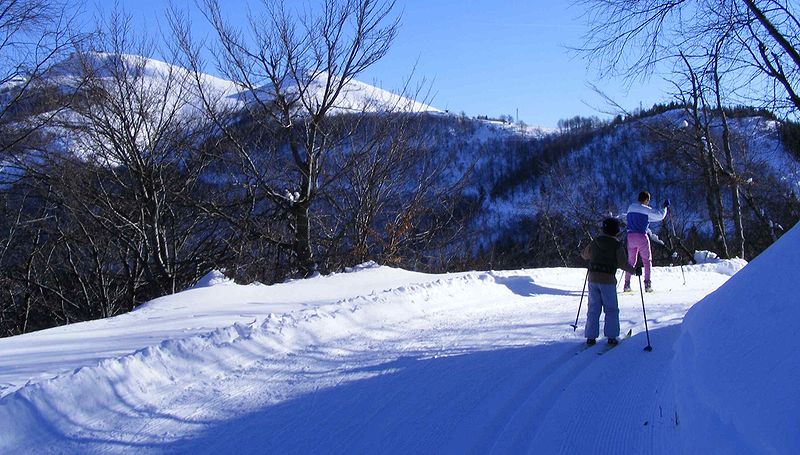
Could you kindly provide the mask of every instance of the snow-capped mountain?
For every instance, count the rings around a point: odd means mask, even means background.
[[[106,82],[113,88],[113,81],[126,78],[143,90],[162,91],[175,103],[184,93],[191,93],[183,102],[197,108],[201,106],[197,92],[199,83],[205,95],[216,103],[223,103],[233,107],[243,107],[244,103],[251,102],[255,96],[262,102],[269,102],[275,95],[276,89],[269,85],[263,85],[251,92],[240,84],[215,76],[204,74],[195,75],[181,67],[152,58],[129,54],[113,54],[101,52],[74,53],[70,58],[55,65],[43,75],[41,83],[56,86],[68,91],[76,90],[85,85],[87,77],[93,77]],[[346,82],[331,112],[335,114],[358,112],[442,112],[430,106],[354,79]],[[303,83],[302,91],[295,82],[286,80],[281,88],[282,93],[289,96],[303,97],[304,104],[314,105],[320,102],[327,84],[335,82],[326,72],[319,72]]]

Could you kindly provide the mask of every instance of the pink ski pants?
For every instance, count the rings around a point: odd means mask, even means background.
[[[648,236],[642,233],[627,233],[627,239],[628,261],[631,266],[635,268],[637,261],[637,253],[642,259],[644,274],[644,279],[645,283],[649,283],[652,263],[650,242]],[[625,284],[630,284],[631,274],[626,271],[624,278]]]

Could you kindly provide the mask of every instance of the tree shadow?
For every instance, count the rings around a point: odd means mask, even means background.
[[[572,407],[586,397],[559,403],[563,391],[576,379],[590,382],[602,371],[647,367],[630,365],[631,356],[623,353],[635,351],[636,356],[647,355],[648,362],[669,360],[680,325],[651,330],[654,353],[640,354],[646,340],[642,332],[600,358],[601,348],[585,350],[579,340],[481,351],[477,346],[466,351],[448,350],[399,351],[393,360],[371,365],[369,351],[354,349],[339,360],[326,357],[318,350],[302,351],[287,361],[315,365],[308,374],[292,376],[292,380],[306,381],[302,389],[311,391],[294,395],[285,401],[256,407],[229,418],[212,411],[213,418],[185,417],[164,412],[131,399],[128,392],[114,388],[115,402],[123,405],[110,411],[126,414],[129,423],[138,419],[151,424],[119,428],[91,428],[91,423],[63,415],[57,421],[68,424],[42,428],[54,434],[42,447],[57,452],[135,451],[139,453],[436,453],[487,453],[499,442],[510,437],[524,440],[517,447],[525,446],[527,439],[542,428],[560,424],[545,418],[551,406]],[[162,434],[159,423],[177,423],[183,436]],[[271,379],[264,376],[262,391],[269,392]],[[526,429],[521,434],[517,427],[506,427],[514,420]],[[52,402],[45,414],[51,417],[58,407]],[[29,413],[39,416],[41,403]],[[66,427],[77,429],[64,434],[59,429]],[[545,452],[558,446],[536,447]],[[530,420],[520,419],[520,415],[534,417]],[[197,402],[199,408],[210,403]]]
[[[499,421],[510,417],[513,412],[553,370],[580,352],[580,343],[563,343],[511,348],[432,358],[406,356],[378,365],[350,369],[341,373],[348,382],[300,396],[208,427],[192,437],[168,443],[160,448],[167,453],[327,453],[445,453],[469,440],[474,449],[489,449],[497,433],[482,426],[492,414],[498,414]],[[502,389],[506,393],[493,393],[495,387]]]
[[[575,291],[569,291],[537,285],[530,276],[520,275],[522,276],[495,277],[495,282],[499,284],[507,287],[514,293],[520,296],[527,297],[538,295],[546,295],[569,296],[577,295]]]

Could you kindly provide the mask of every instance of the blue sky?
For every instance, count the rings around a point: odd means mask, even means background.
[[[537,0],[500,2],[487,0],[397,0],[397,10],[402,13],[402,26],[394,45],[386,57],[364,73],[359,79],[391,90],[401,88],[417,65],[411,80],[418,81],[424,78],[430,84],[432,97],[429,104],[457,113],[464,112],[470,116],[485,115],[494,116],[519,114],[520,119],[531,125],[554,127],[558,120],[576,115],[610,117],[608,104],[587,85],[593,83],[624,107],[630,109],[670,100],[667,84],[657,77],[629,84],[620,80],[598,79],[596,69],[587,68],[587,61],[567,49],[580,45],[585,27],[581,9],[570,1]],[[167,2],[154,0],[118,0],[119,4],[151,33],[157,31],[157,23],[163,22],[163,9]],[[241,1],[230,0],[228,12],[232,20],[244,20],[246,10]],[[194,4],[192,0],[173,0],[179,8]],[[112,8],[113,1],[97,3],[98,9]],[[202,34],[202,18],[194,19]]]

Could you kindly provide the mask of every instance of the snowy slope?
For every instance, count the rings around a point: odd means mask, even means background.
[[[695,306],[687,315],[676,349],[677,354],[672,364],[675,376],[679,413],[684,416],[683,446],[686,451],[702,453],[707,451],[761,453],[800,453],[800,415],[797,408],[800,403],[800,359],[795,342],[797,322],[800,318],[800,299],[797,293],[797,274],[800,268],[800,223],[728,282]]]
[[[74,55],[48,70],[43,79],[47,83],[71,91],[81,87],[83,75],[90,73],[111,83],[122,74],[127,74],[131,80],[139,80],[138,84],[153,92],[169,87],[166,104],[186,103],[194,109],[203,108],[198,95],[185,95],[183,91],[196,92],[196,83],[192,74],[185,69],[156,59],[130,54],[113,54],[101,52],[88,52]],[[350,80],[344,86],[331,113],[399,111],[404,112],[442,112],[430,106],[356,80]],[[200,82],[207,97],[215,103],[222,103],[228,107],[244,107],[243,103],[251,101],[253,94],[247,92],[246,88],[228,80],[207,74],[200,74]],[[301,94],[309,105],[319,104],[327,79],[327,73],[320,73]],[[263,103],[268,101],[274,92],[268,85],[256,90]],[[299,96],[299,89],[290,85],[281,88],[285,94]],[[188,98],[178,102],[177,96]]]
[[[121,80],[125,77],[140,90],[146,93],[162,93],[166,91],[166,97],[161,101],[168,106],[177,104],[186,106],[187,110],[198,110],[203,108],[198,95],[194,94],[196,86],[193,75],[185,69],[159,60],[131,54],[116,54],[101,52],[75,53],[65,60],[55,65],[46,72],[42,80],[46,84],[57,86],[68,92],[80,89],[84,83],[83,79],[88,75],[108,83],[109,91],[115,94],[115,80]],[[198,77],[207,97],[217,103],[224,103],[232,107],[237,105],[238,95],[242,88],[233,82],[206,74],[202,74]]]
[[[206,104],[220,110],[239,112],[248,108],[257,96],[262,103],[269,104],[275,97],[275,91],[266,85],[252,91],[232,81],[206,74],[199,74],[196,79],[193,73],[179,66],[139,55],[98,52],[75,53],[50,68],[37,83],[42,86],[36,90],[55,88],[63,94],[97,91],[101,86],[113,102],[135,112],[121,119],[112,108],[107,107],[108,112],[85,114],[89,107],[83,106],[80,110],[64,109],[55,116],[56,122],[47,126],[47,131],[56,139],[51,146],[57,150],[67,150],[82,158],[95,155],[94,149],[105,149],[92,135],[81,133],[81,128],[93,124],[92,115],[102,117],[118,130],[130,130],[141,150],[154,149],[152,130],[163,128],[165,124],[186,126],[192,128],[202,125],[207,116]],[[329,113],[333,115],[357,112],[387,112],[440,113],[437,109],[427,105],[356,80],[350,80],[345,85]],[[327,74],[322,72],[302,91],[290,85],[282,88],[282,94],[289,97],[302,95],[303,102],[297,104],[301,116],[305,113],[298,106],[318,104],[322,101]],[[42,107],[34,106],[29,118],[45,118],[54,112],[35,112]],[[114,160],[108,160],[113,164],[119,164]]]
[[[673,453],[683,429],[672,421],[680,406],[671,388],[673,348],[686,309],[722,284],[743,265],[736,261],[685,267],[687,285],[678,268],[655,268],[653,278],[658,292],[647,297],[653,352],[646,354],[639,294],[621,296],[622,330],[633,329],[636,335],[608,353],[602,345],[583,351],[581,334],[571,330],[585,272],[579,269],[550,269],[429,275],[367,264],[351,272],[269,286],[232,284],[212,275],[199,287],[153,301],[130,314],[0,340],[0,381],[5,385],[0,400],[0,453],[218,453],[231,451],[281,453],[580,453],[589,451],[651,453]]]
[[[367,112],[380,112],[441,113],[441,111],[428,105],[414,100],[353,79],[345,83],[329,113],[334,114],[341,114]],[[338,79],[325,72],[321,72],[312,79],[300,90],[293,81],[289,81],[281,88],[281,92],[289,99],[302,97],[301,105],[317,107],[322,103],[330,77],[332,83],[338,83]],[[247,100],[256,95],[263,103],[275,98],[275,86],[266,85],[257,89],[255,94],[251,93],[243,94],[242,99]]]

